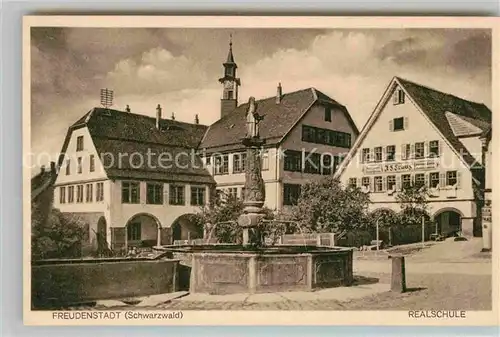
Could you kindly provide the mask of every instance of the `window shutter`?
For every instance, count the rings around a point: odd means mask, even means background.
[[[427,157],[429,157],[430,152],[429,151],[429,142],[427,141],[425,141],[424,146],[424,158]]]
[[[407,159],[406,156],[406,148],[407,144],[403,144],[401,147],[401,158],[402,160],[406,160]]]
[[[442,154],[442,141],[440,140],[438,140],[438,156],[441,156]]]
[[[398,104],[399,102],[399,91],[397,88],[394,92],[393,97],[393,104]]]
[[[415,144],[411,144],[410,147],[410,158],[406,158],[409,159],[411,159],[415,157],[414,155],[415,151]]]
[[[446,174],[442,172],[440,172],[439,175],[439,182],[440,182],[439,186],[441,187],[445,187],[446,185]]]
[[[375,179],[371,177],[369,178],[370,180],[370,192],[374,192],[375,190]]]
[[[386,159],[386,147],[382,147],[382,161],[385,161]]]
[[[396,178],[396,191],[400,191],[401,189],[401,175],[397,175]]]
[[[424,183],[426,187],[429,187],[430,186],[429,173],[425,173],[424,178]]]
[[[361,178],[357,178],[356,185],[357,187],[361,187],[361,182],[362,184]]]
[[[382,190],[384,193],[387,189],[387,178],[388,177],[384,176],[382,178]]]
[[[389,122],[389,129],[391,132],[394,131],[394,121],[392,118]]]
[[[404,120],[404,130],[408,130],[409,128],[409,126],[408,117],[404,117],[403,122]]]
[[[461,188],[461,172],[457,171],[457,177],[456,175],[457,179],[456,188],[459,189]]]

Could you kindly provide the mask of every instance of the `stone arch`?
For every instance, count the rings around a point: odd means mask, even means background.
[[[125,229],[125,240],[127,248],[131,246],[142,247],[152,247],[159,244],[160,234],[162,228],[161,223],[157,217],[149,213],[142,212],[144,213],[138,213],[134,215],[126,222]]]
[[[435,232],[445,237],[454,236],[462,230],[462,219],[464,216],[463,212],[456,208],[452,207],[445,207],[438,210],[432,214],[431,218],[435,224]]]
[[[191,213],[187,213],[180,216],[173,222],[171,227],[172,235],[172,240],[174,241],[183,240],[181,241],[188,240],[199,239],[203,238],[203,228],[200,228],[194,221],[194,214]]]

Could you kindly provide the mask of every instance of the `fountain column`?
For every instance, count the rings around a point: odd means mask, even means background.
[[[253,242],[257,243],[260,238],[254,233],[260,221],[264,217],[263,208],[265,197],[265,187],[261,171],[261,165],[260,152],[264,141],[260,138],[258,124],[263,117],[258,115],[256,111],[255,99],[250,97],[247,115],[247,132],[245,137],[242,142],[246,149],[244,196],[244,208],[243,213],[238,219],[238,223],[243,229],[243,246],[250,246]]]

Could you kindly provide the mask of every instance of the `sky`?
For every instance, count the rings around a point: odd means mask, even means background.
[[[208,125],[219,119],[222,88],[218,80],[223,74],[222,64],[227,57],[230,33],[233,37],[233,51],[241,82],[239,103],[245,103],[251,95],[259,99],[276,95],[277,84],[281,82],[284,93],[310,87],[315,87],[347,107],[359,130],[363,126],[392,78],[398,76],[467,99],[491,106],[491,34],[489,30],[469,29],[375,29],[370,30],[266,29],[76,28],[52,28],[38,27],[31,30],[31,145],[37,164],[47,165],[50,160],[55,160],[61,149],[68,127],[92,108],[100,105],[100,88],[108,88],[114,91],[113,109],[123,110],[128,103],[132,112],[154,116],[157,104],[162,105],[164,117],[169,118],[173,112],[177,120],[193,122],[197,113],[202,124]]]

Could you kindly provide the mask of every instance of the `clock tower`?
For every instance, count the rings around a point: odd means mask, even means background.
[[[229,46],[229,50],[226,62],[223,63],[224,71],[224,76],[218,80],[223,86],[222,96],[221,101],[221,118],[223,118],[231,112],[237,107],[238,101],[238,88],[240,85],[240,79],[236,77],[237,66],[234,60],[232,49],[232,37]]]

